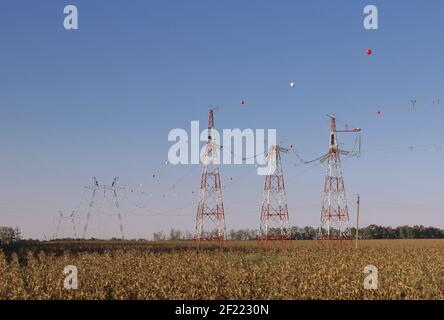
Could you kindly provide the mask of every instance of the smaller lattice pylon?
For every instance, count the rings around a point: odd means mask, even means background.
[[[58,221],[56,231],[54,235],[53,234],[53,239],[57,239],[58,238],[61,226],[63,223],[63,221],[70,220],[73,231],[74,239],[78,238],[77,237],[77,233],[75,223],[75,210],[72,210],[71,214],[69,216],[65,216],[61,210],[60,209],[59,214]]]
[[[104,185],[99,185],[98,181],[97,181],[96,177],[93,177],[93,185],[84,188],[91,191],[91,196],[90,200],[87,214],[86,218],[86,222],[83,231],[83,238],[85,238],[92,212],[94,208],[95,198],[97,191],[102,190],[106,193],[107,191],[111,192],[113,199],[113,204],[117,210],[117,215],[119,223],[119,227],[121,235],[121,239],[123,240],[125,239],[124,235],[122,219],[120,205],[118,199],[118,191],[126,189],[123,187],[118,187],[117,184],[118,177],[115,177],[111,185],[112,186]]]
[[[285,190],[284,177],[281,160],[281,152],[288,153],[288,149],[280,147],[279,145],[271,145],[267,157],[268,163],[265,181],[261,211],[260,228],[259,239],[264,241],[273,240],[290,240],[290,235],[289,220],[288,209]]]
[[[96,194],[100,188],[99,184],[96,177],[93,177],[93,184],[90,186],[85,187],[85,189],[87,189],[91,191],[91,196],[90,200],[86,217],[86,221],[83,230],[82,238],[85,239],[91,215],[94,205],[95,198]]]

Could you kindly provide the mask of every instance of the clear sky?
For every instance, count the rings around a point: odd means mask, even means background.
[[[121,202],[126,238],[150,237],[154,231],[178,228],[193,231],[201,166],[167,166],[168,132],[175,128],[189,129],[191,120],[200,120],[205,127],[208,106],[220,106],[216,116],[216,128],[276,128],[279,142],[294,145],[307,160],[327,152],[329,127],[326,114],[335,114],[343,125],[363,127],[363,153],[360,159],[343,160],[343,168],[352,224],[355,220],[355,195],[360,192],[362,200],[362,224],[399,225],[423,224],[444,227],[443,188],[444,174],[442,124],[444,113],[444,45],[442,38],[444,27],[444,3],[440,1],[202,1],[36,1],[8,0],[0,4],[0,225],[20,226],[25,237],[41,238],[52,234],[58,210],[69,211],[78,207],[77,229],[83,229],[88,194],[83,189],[96,175],[100,183],[110,184],[114,176],[120,176],[119,184],[128,186]],[[221,166],[227,228],[258,228],[263,181],[252,166]],[[282,156],[291,225],[318,225],[325,166],[305,167],[291,154]],[[106,237],[119,236],[116,216],[108,216],[105,204],[93,214],[89,236]],[[79,31],[63,29],[63,6],[74,3],[79,9]],[[363,9],[366,4],[376,4],[379,10],[379,30],[365,30]],[[416,110],[412,110],[410,100],[417,100]],[[350,147],[351,138],[343,137],[343,142]],[[369,57],[365,52],[368,47],[374,51]]]

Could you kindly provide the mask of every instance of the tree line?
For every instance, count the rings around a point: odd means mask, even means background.
[[[359,238],[362,239],[444,239],[444,229],[433,227],[426,227],[421,225],[392,227],[380,226],[372,224],[359,230]],[[307,226],[305,227],[291,227],[289,231],[290,239],[295,240],[312,240],[316,239],[318,232],[317,228]],[[169,233],[159,232],[153,233],[153,241],[174,240],[189,240],[193,239],[193,234],[187,231],[183,231],[176,229],[171,229]],[[256,240],[259,234],[257,229],[242,229],[236,230],[232,229],[227,232],[227,238],[230,240],[242,241],[243,240]],[[269,235],[278,234],[280,230],[274,229],[269,229]],[[356,233],[356,228],[351,228],[351,233],[354,238]]]
[[[421,225],[409,226],[400,226],[393,228],[392,227],[380,226],[372,224],[359,230],[359,239],[444,239],[444,229],[433,227],[426,227]],[[190,232],[177,229],[171,229],[169,233],[159,232],[153,232],[153,241],[176,240],[193,240],[194,234]],[[316,239],[319,229],[307,226],[305,227],[295,227],[290,227],[289,234],[291,240],[312,240]],[[243,240],[256,240],[259,235],[258,230],[254,229],[232,229],[227,232],[227,238],[230,240],[242,241]],[[8,244],[16,242],[22,239],[21,233],[18,227],[14,228],[4,226],[0,226],[0,244]],[[279,234],[279,230],[275,229],[269,229],[269,235],[275,235]],[[355,238],[356,229],[351,227],[351,234]]]

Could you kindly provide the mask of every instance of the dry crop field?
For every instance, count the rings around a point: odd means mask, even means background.
[[[229,242],[226,248],[219,249],[210,245],[197,250],[188,242],[55,242],[31,244],[14,247],[4,247],[0,253],[0,299],[7,299],[444,299],[444,240],[370,240],[361,242],[358,251],[351,245],[322,245],[316,241],[291,241],[283,249],[278,245],[261,246],[256,242]],[[363,268],[371,264],[378,268],[378,290],[364,290],[363,283],[366,275]],[[64,267],[72,264],[78,269],[78,290],[68,290],[64,288]]]

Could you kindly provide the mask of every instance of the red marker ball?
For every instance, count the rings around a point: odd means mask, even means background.
[[[367,55],[371,55],[372,54],[372,50],[371,49],[367,49],[366,51]]]

